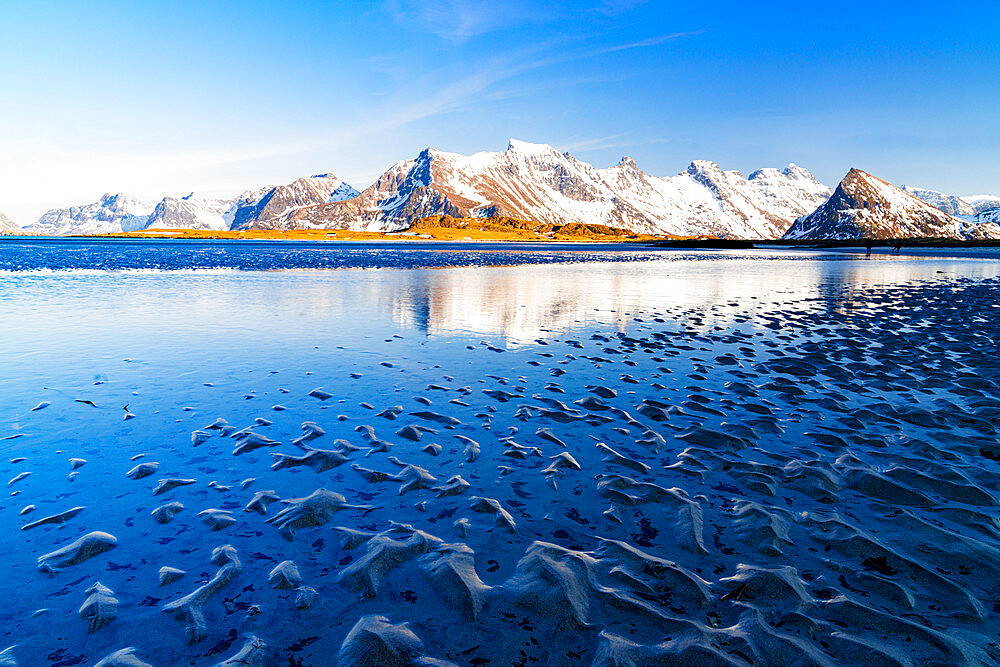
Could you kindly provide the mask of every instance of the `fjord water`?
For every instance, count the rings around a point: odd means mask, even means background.
[[[849,253],[649,250],[626,246],[215,244],[1,241],[0,246],[0,461],[11,493],[0,507],[4,644],[21,664],[88,665],[129,646],[149,665],[213,664],[234,656],[244,664],[399,664],[786,664],[791,663],[992,664],[997,661],[1000,463],[997,331],[1000,264],[989,252],[866,257]],[[97,531],[115,537],[83,539],[92,549],[45,557]],[[172,502],[184,505],[164,524],[151,514]],[[160,585],[160,567],[183,569],[185,575]],[[149,475],[128,472],[155,462]]]

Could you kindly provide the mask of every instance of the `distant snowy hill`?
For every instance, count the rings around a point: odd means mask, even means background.
[[[126,194],[105,194],[96,202],[80,206],[50,210],[44,214],[34,223],[22,230],[26,233],[44,235],[65,235],[119,233],[125,231],[133,231],[145,228],[154,205]]]
[[[954,217],[934,206],[864,171],[852,168],[827,202],[810,214],[797,219],[784,236],[789,239],[846,239],[863,238],[884,239],[914,237],[944,237],[960,239],[1000,238],[1000,227],[991,223],[979,224]],[[950,205],[946,198],[938,203]]]
[[[1000,207],[1000,195],[980,195],[962,196],[946,194],[934,190],[904,185],[901,189],[952,216],[974,216],[989,209]]]
[[[166,197],[154,205],[125,194],[105,194],[97,203],[50,210],[23,232],[45,235],[71,235],[119,233],[154,228],[225,230],[247,227],[262,219],[266,220],[276,215],[286,215],[300,207],[326,203],[358,195],[357,191],[333,175],[326,174],[312,177],[299,179],[288,185],[270,186],[230,199],[217,199],[198,196],[193,193],[185,197]]]
[[[193,193],[183,198],[166,197],[157,204],[144,228],[162,228],[173,229],[177,228],[215,230],[228,230],[232,222],[232,210],[235,200],[226,200],[198,197]]]
[[[21,233],[21,228],[0,211],[0,234]]]
[[[336,202],[293,209],[260,217],[250,226],[262,228],[341,228],[384,231],[404,230],[416,218],[444,214],[459,217],[484,217],[501,215],[556,224],[574,223],[602,224],[640,232],[685,235],[716,235],[734,238],[774,238],[780,236],[797,217],[814,209],[830,195],[830,189],[817,181],[808,171],[792,164],[782,170],[763,169],[746,177],[707,161],[694,161],[684,173],[671,177],[658,177],[643,173],[629,157],[611,168],[599,169],[549,146],[512,140],[505,152],[483,152],[467,156],[427,148],[414,159],[398,162],[356,197]]]
[[[961,196],[945,194],[937,191],[909,186],[903,186],[904,190],[925,202],[971,225],[982,225],[995,224],[1000,225],[1000,196],[994,195],[979,195]]]

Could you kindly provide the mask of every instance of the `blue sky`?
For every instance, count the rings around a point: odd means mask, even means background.
[[[47,208],[92,201],[104,191],[126,191],[152,198],[196,192],[221,196],[329,170],[361,189],[397,159],[413,156],[425,146],[460,152],[504,149],[508,137],[547,143],[603,167],[631,154],[647,173],[677,174],[694,158],[745,171],[796,161],[833,186],[853,165],[892,181],[965,194],[1000,192],[1000,2],[643,2],[636,0],[585,2],[380,1],[376,2],[5,2],[0,0],[0,210],[25,224]]]

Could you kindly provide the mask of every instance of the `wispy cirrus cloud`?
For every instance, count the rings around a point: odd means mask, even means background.
[[[587,151],[630,146],[634,144],[634,140],[626,139],[631,133],[619,133],[606,136],[562,142],[557,145],[559,149],[566,152],[585,152]]]
[[[418,0],[387,0],[385,8],[397,23],[414,30],[433,34],[443,39],[461,43],[471,38],[527,22],[543,22],[552,18],[555,14],[543,4],[518,2],[506,2],[502,3],[486,0],[443,0],[439,2],[429,2]]]
[[[603,0],[598,8],[600,12],[611,16],[627,12],[647,3],[649,0]]]
[[[558,142],[554,145],[561,151],[573,153],[585,153],[596,151],[621,148],[628,149],[656,144],[664,144],[670,141],[665,138],[647,138],[637,139],[633,133],[625,132],[599,137]]]
[[[705,34],[706,30],[694,30],[696,31],[676,32],[659,35],[632,42],[609,46],[598,50],[594,54],[602,54],[611,53],[635,49],[650,48],[691,37]]]

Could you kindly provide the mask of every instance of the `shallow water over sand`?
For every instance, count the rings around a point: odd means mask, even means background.
[[[21,664],[88,665],[129,646],[148,664],[213,664],[242,652],[240,664],[309,665],[344,664],[785,664],[789,663],[990,664],[997,662],[1000,459],[997,333],[1000,262],[981,256],[870,257],[792,252],[565,251],[533,265],[364,271],[240,271],[280,264],[267,245],[212,264],[142,247],[139,260],[108,251],[103,264],[132,271],[61,270],[84,263],[52,248],[29,262],[0,247],[11,271],[0,272],[0,456],[11,495],[0,506],[0,529],[6,537],[0,632]],[[391,247],[385,266],[506,264],[540,259],[522,250],[488,246],[474,252],[437,249],[415,256]],[[87,550],[42,558],[94,532]],[[357,265],[368,260],[326,258],[299,268]],[[161,566],[185,572],[160,586]]]

